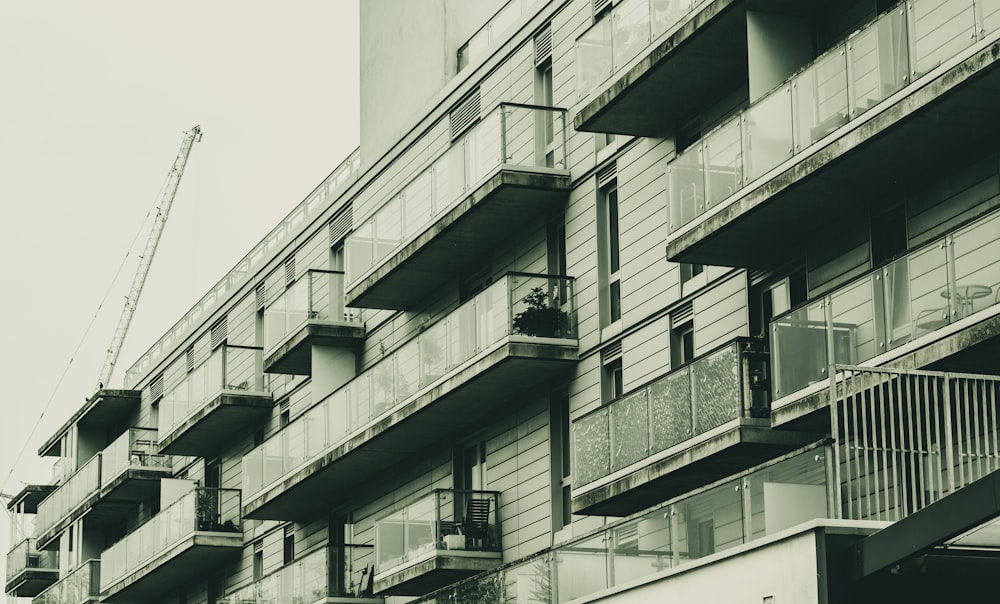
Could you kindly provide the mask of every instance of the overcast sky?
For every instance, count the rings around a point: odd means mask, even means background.
[[[36,449],[92,394],[148,232],[147,214],[157,201],[186,129],[201,124],[204,140],[195,144],[111,385],[120,388],[124,370],[358,145],[358,0],[298,0],[278,3],[259,0],[2,0],[0,9],[0,252],[6,270],[0,297],[0,376],[5,387],[0,435],[0,477],[3,493],[14,494],[26,483],[50,482],[50,462],[37,462]],[[137,234],[136,247],[74,359],[74,352]],[[8,552],[7,518],[0,522],[0,542]],[[28,449],[12,475],[9,471],[26,441]],[[39,428],[31,432],[47,404]]]

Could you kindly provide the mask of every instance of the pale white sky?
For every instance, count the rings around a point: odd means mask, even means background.
[[[4,493],[14,494],[26,483],[50,482],[50,462],[38,462],[36,450],[93,392],[147,233],[143,229],[136,247],[60,386],[56,387],[123,258],[158,197],[185,130],[200,123],[205,137],[193,150],[111,386],[120,387],[124,370],[358,145],[358,0],[298,0],[280,3],[257,0],[5,0],[0,3],[0,252],[6,271],[0,290],[2,413],[0,421],[0,479]],[[6,515],[0,519],[0,567],[9,548]],[[26,440],[29,448],[8,480],[10,469]],[[27,437],[51,397],[37,432]]]

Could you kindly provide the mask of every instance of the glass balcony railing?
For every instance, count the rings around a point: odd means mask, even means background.
[[[132,469],[140,470],[155,469],[163,469],[169,471],[172,466],[172,456],[158,454],[157,430],[148,428],[130,428],[110,445],[101,454],[101,484],[102,488],[106,487],[126,471]]]
[[[813,449],[739,476],[696,494],[684,496],[644,514],[515,563],[487,572],[414,600],[411,604],[437,602],[455,602],[483,604],[560,604],[572,601],[593,601],[594,594],[655,575],[667,569],[682,567],[711,554],[734,548],[812,519],[829,517],[827,506],[827,474],[824,456]]]
[[[464,44],[459,48],[457,56],[459,71],[489,55],[489,51],[506,38],[505,34],[532,8],[548,0],[511,0]]]
[[[694,10],[707,3],[707,0],[622,0],[599,20],[577,40],[575,46],[577,73],[577,99],[584,98],[633,59],[653,41],[686,19]]]
[[[197,487],[162,509],[145,523],[103,552],[101,556],[102,574],[100,584],[101,591],[105,591],[111,586],[151,561],[173,544],[198,532],[234,533],[242,535],[241,520],[241,495],[239,489],[226,489]]]
[[[372,556],[373,546],[342,546],[332,550],[323,548],[291,563],[257,581],[235,591],[218,600],[218,604],[307,604],[325,602],[327,598],[342,598],[358,596],[362,591],[362,583]],[[339,564],[342,559],[347,565]]]
[[[101,563],[97,560],[89,560],[84,563],[31,600],[32,604],[82,604],[86,602],[97,602],[99,598],[99,588],[101,577]]]
[[[38,513],[36,517],[36,527],[37,535],[43,536],[53,528],[64,518],[89,498],[98,493],[101,484],[100,477],[101,455],[97,454],[68,478],[55,490],[38,505]]]
[[[454,207],[466,192],[501,166],[528,168],[566,168],[565,109],[503,103],[485,116],[442,155],[406,185],[371,217],[359,224],[346,241],[348,282],[353,283],[397,249],[428,227],[435,218]]]
[[[458,491],[437,489],[429,495],[386,517],[375,522],[375,574],[380,574],[421,558],[438,550],[449,550],[501,552],[499,511],[500,497],[499,492],[481,491]]]
[[[148,370],[159,360],[173,351],[188,334],[199,326],[204,317],[210,316],[213,309],[220,303],[230,299],[234,292],[255,274],[298,234],[303,225],[311,224],[319,214],[328,209],[333,201],[347,186],[357,178],[361,166],[360,147],[342,161],[329,175],[247,254],[172,327],[142,356],[125,372],[125,382],[128,388],[134,387]]]
[[[249,499],[308,460],[313,459],[361,429],[377,417],[399,406],[485,350],[509,337],[576,339],[576,312],[572,278],[564,277],[510,273],[405,344],[305,413],[243,458],[243,488]]]
[[[266,393],[268,389],[268,376],[263,371],[262,349],[258,347],[223,345],[214,350],[208,360],[188,373],[184,379],[159,400],[158,429],[161,437],[165,437],[192,415],[203,408],[224,390],[239,393]]]
[[[1000,213],[994,212],[916,250],[899,259],[772,321],[770,328],[774,395],[777,399],[827,378],[830,363],[857,365],[1000,302]]]
[[[43,570],[58,571],[58,561],[57,552],[37,549],[35,538],[25,538],[8,552],[6,560],[6,580],[9,581],[28,570]]]
[[[764,174],[910,84],[924,74],[1000,28],[1000,11],[995,2],[980,0],[912,0],[885,13],[816,60],[785,83],[703,137],[668,163],[668,229],[676,231]]]
[[[360,314],[354,309],[347,309],[344,305],[344,275],[343,271],[309,270],[264,310],[263,325],[264,351],[269,351],[284,341],[288,336],[301,328],[308,322],[361,323]]]
[[[766,390],[746,392],[745,387],[755,378],[765,376],[767,354],[751,347],[750,339],[740,338],[690,363],[643,387],[575,420],[573,426],[574,460],[574,488],[581,487],[740,417],[767,416]]]

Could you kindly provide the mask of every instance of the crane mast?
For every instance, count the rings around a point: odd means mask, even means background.
[[[133,281],[111,343],[108,349],[97,387],[98,391],[108,385],[132,319],[164,227],[191,150],[195,142],[201,141],[201,128],[197,125],[186,132],[180,149],[172,165],[164,191],[158,206],[156,215],[151,230],[134,276]]]

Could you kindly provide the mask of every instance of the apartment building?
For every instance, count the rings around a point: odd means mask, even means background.
[[[937,601],[988,588],[996,570],[1000,508],[1000,377],[1000,9],[998,0],[509,0],[367,0],[361,3],[361,145],[128,370],[121,389],[100,389],[38,451],[55,462],[51,483],[28,486],[9,503],[19,537],[8,554],[6,592],[34,603],[593,602],[830,602]]]

